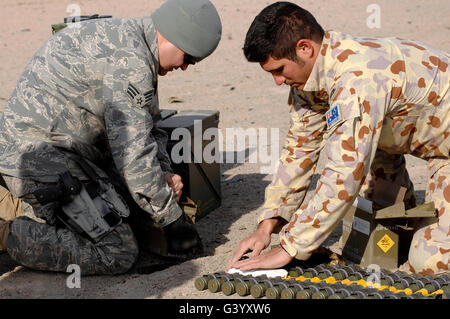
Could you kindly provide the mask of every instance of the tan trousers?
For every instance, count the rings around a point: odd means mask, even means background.
[[[14,197],[12,195],[6,188],[0,186],[0,252],[6,251],[7,246],[7,242],[10,230],[10,222],[17,217],[23,215],[22,205],[21,200]]]
[[[430,175],[428,188],[426,193],[427,201],[434,201],[438,216],[438,221],[430,224],[425,221],[414,234],[409,254],[409,262],[411,271],[424,275],[441,273],[449,271],[450,249],[450,160],[430,160],[429,165]]]
[[[24,215],[22,207],[22,202],[20,199],[16,198],[4,187],[0,186],[0,220],[7,221],[11,221],[17,217]]]
[[[408,258],[411,271],[422,275],[435,274],[449,271],[450,245],[450,160],[444,160],[437,159],[429,161],[429,170],[430,174],[429,183],[426,195],[426,201],[434,201],[438,216],[438,222],[431,223],[427,220],[423,220],[423,222],[417,226],[410,248]],[[374,185],[380,180],[406,187],[407,190],[404,201],[407,209],[415,207],[414,189],[406,169],[405,160],[403,155],[392,155],[378,149],[369,173],[360,191],[360,196],[372,200]]]

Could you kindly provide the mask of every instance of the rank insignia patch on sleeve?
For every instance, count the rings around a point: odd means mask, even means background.
[[[127,94],[131,100],[134,105],[141,108],[146,105],[152,100],[153,96],[153,89],[152,89],[145,93],[141,93],[138,88],[137,88],[133,85],[130,83],[127,90]]]
[[[333,106],[325,113],[327,124],[328,129],[330,129],[331,128],[342,120],[342,117],[340,109],[338,104],[337,104]]]

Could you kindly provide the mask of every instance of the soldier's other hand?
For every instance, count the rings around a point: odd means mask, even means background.
[[[251,257],[258,256],[261,252],[261,251],[269,246],[271,239],[271,234],[275,232],[279,232],[279,228],[286,222],[281,218],[275,217],[273,218],[266,219],[260,222],[256,231],[248,237],[240,242],[237,249],[234,253],[232,257],[229,261],[226,266],[226,271],[234,267],[234,264],[240,260],[244,254],[250,250],[252,251]]]
[[[177,175],[178,174],[165,173],[165,177],[169,187],[171,187],[174,193],[174,198],[178,203],[181,196],[182,192],[183,185],[184,186],[181,180],[181,176]]]
[[[234,253],[232,257],[229,261],[226,266],[226,271],[232,268],[236,268],[235,266],[238,261],[242,258],[242,256],[250,250],[252,251],[251,257],[258,256],[262,250],[266,248],[270,244],[271,238],[271,233],[264,230],[265,229],[258,228],[255,232],[245,239],[240,242],[237,249]]]
[[[260,269],[275,269],[280,268],[286,265],[292,261],[293,257],[288,254],[282,247],[278,247],[270,250],[264,253],[254,257],[236,262],[233,267],[241,270],[242,271],[246,271]]]

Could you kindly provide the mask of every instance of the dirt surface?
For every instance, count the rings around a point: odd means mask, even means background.
[[[60,274],[32,271],[16,265],[9,258],[7,254],[0,254],[0,298],[227,298],[222,294],[213,295],[207,292],[200,292],[194,289],[193,281],[197,276],[222,270],[238,242],[253,232],[256,226],[255,222],[264,199],[264,190],[271,180],[271,176],[261,173],[259,164],[222,164],[222,206],[197,223],[200,234],[204,242],[207,256],[189,261],[149,274],[141,274],[135,271],[119,276],[94,276],[81,278],[81,289],[69,289],[66,285],[67,274]],[[223,25],[223,36],[219,47],[211,57],[184,72],[179,71],[160,78],[159,93],[161,108],[220,110],[220,129],[233,128],[279,128],[279,147],[281,150],[289,122],[287,102],[288,87],[277,87],[269,74],[265,74],[257,64],[247,63],[242,53],[243,44],[246,32],[253,19],[271,1],[253,0],[213,0],[221,16]],[[0,108],[4,107],[15,86],[19,76],[33,54],[52,35],[50,26],[74,12],[66,10],[76,4],[81,10],[80,14],[110,14],[116,17],[139,17],[145,15],[162,4],[162,0],[135,0],[126,2],[115,0],[79,1],[75,2],[64,0],[0,0],[0,98]],[[443,0],[417,1],[362,0],[332,1],[306,0],[296,2],[314,14],[325,29],[333,29],[357,35],[380,36],[397,36],[425,42],[450,52],[450,2]],[[427,179],[426,162],[409,157],[407,161],[419,200],[423,200]],[[370,29],[365,21],[373,12],[365,12],[371,3],[377,3],[381,10],[381,27]],[[339,226],[325,244],[333,251],[339,252],[337,245],[340,230]],[[168,102],[171,97],[177,97],[182,103],[172,104]],[[277,236],[273,236],[273,244],[277,243]]]

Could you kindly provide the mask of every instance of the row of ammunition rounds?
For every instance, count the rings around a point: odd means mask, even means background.
[[[398,271],[392,272],[382,269],[378,274],[361,268],[355,265],[341,266],[319,265],[313,268],[303,269],[299,267],[295,267],[289,271],[289,277],[296,277],[313,278],[318,277],[321,281],[332,277],[336,282],[339,281],[355,282],[360,280],[368,282],[378,281],[381,286],[386,286],[393,287],[397,290],[402,290],[409,289],[412,293],[419,292],[427,294],[433,293],[439,290],[445,291],[449,291],[450,277],[446,274],[435,276],[422,276],[415,274],[410,274]]]
[[[449,275],[429,276],[413,275],[397,271],[393,272],[382,270],[377,274],[361,268],[355,265],[342,266],[319,265],[313,268],[305,268],[297,267],[290,269],[288,277],[284,278],[279,277],[271,278],[264,276],[253,277],[221,272],[205,275],[196,279],[194,285],[200,291],[208,289],[212,293],[221,292],[225,295],[229,296],[235,293],[242,297],[250,295],[255,298],[282,299],[423,299],[440,298],[444,292],[449,292],[450,280]],[[379,286],[373,285],[373,281],[379,281]]]
[[[267,276],[251,277],[253,276],[245,276],[238,274],[228,274],[224,272],[219,272],[213,274],[205,275],[196,279],[194,284],[199,291],[208,289],[208,290],[213,293],[221,292],[228,296],[236,293],[241,296],[251,295],[256,298],[260,298],[266,295],[270,295],[278,292],[275,287],[279,284],[284,284],[285,280],[279,277],[269,279]]]

